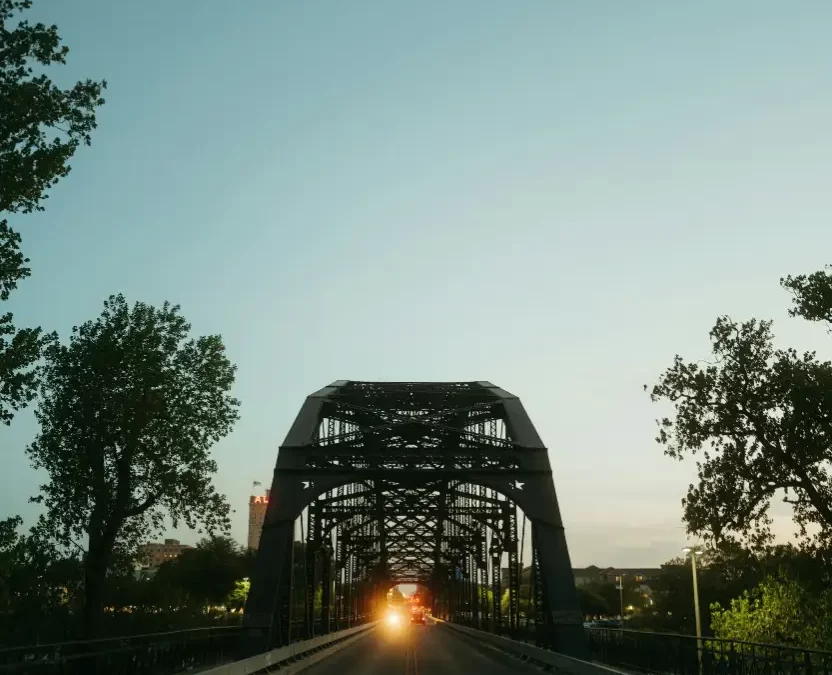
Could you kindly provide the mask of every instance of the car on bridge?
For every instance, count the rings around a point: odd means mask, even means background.
[[[426,625],[426,613],[424,608],[416,606],[411,607],[411,624],[419,624]]]

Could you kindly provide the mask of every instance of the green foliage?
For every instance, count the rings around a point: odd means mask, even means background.
[[[782,577],[767,577],[755,588],[730,602],[730,608],[724,610],[718,602],[711,607],[711,626],[715,637],[752,642],[790,645],[813,649],[829,650],[832,646],[832,628],[828,621],[832,606],[832,590],[826,589],[820,593],[811,593],[800,582]]]
[[[36,526],[29,534],[21,535],[16,532],[22,521],[18,516],[0,521],[0,636],[3,644],[11,644],[23,641],[37,641],[41,639],[64,639],[70,636],[66,631],[70,614],[79,604],[82,594],[81,562],[78,557],[61,550],[45,537],[40,526]]]
[[[233,540],[227,537],[216,537],[202,540],[196,548],[183,551],[178,557],[162,565],[153,580],[155,586],[164,606],[174,607],[184,605],[203,607],[207,605],[224,605],[237,588],[237,584],[246,576],[243,555]]]
[[[793,294],[793,305],[789,312],[792,317],[798,316],[810,321],[825,322],[829,328],[832,328],[832,272],[832,264],[824,269],[808,275],[788,276],[781,280],[781,285]]]
[[[662,565],[661,572],[650,581],[655,603],[652,614],[645,626],[657,631],[687,634],[695,634],[694,599],[691,563],[689,559],[679,558],[670,561]],[[697,560],[698,584],[703,626],[709,626],[709,607],[715,602],[726,602],[754,584],[759,577],[749,568],[741,564],[739,560],[718,560],[713,552],[709,551]],[[746,582],[746,575],[751,575]],[[735,568],[741,566],[741,571]]]
[[[644,611],[649,603],[640,590],[640,585],[625,575],[623,583],[623,594],[619,589],[619,584],[616,580],[605,581],[599,580],[591,582],[576,588],[580,609],[585,616],[619,616],[622,612],[622,594],[625,614]]]
[[[109,297],[99,318],[74,328],[68,345],[53,342],[46,349],[40,403],[35,415],[42,429],[27,451],[35,468],[44,470],[48,477],[37,500],[46,505],[50,534],[64,545],[87,535],[89,543],[85,564],[88,633],[95,633],[95,618],[101,614],[103,585],[108,569],[127,562],[139,544],[163,530],[167,514],[176,526],[181,520],[193,529],[222,532],[228,529],[229,506],[211,483],[217,466],[208,453],[212,444],[229,433],[238,416],[238,401],[229,395],[236,369],[226,357],[220,336],[189,338],[190,326],[176,307],[166,303],[159,309],[138,302],[131,308],[122,295]]]
[[[241,553],[242,557],[242,562],[244,570],[244,576],[250,578],[254,577],[255,571],[257,551],[251,549],[243,548]],[[301,542],[296,542],[297,544]]]
[[[734,544],[726,545],[719,549],[709,549],[697,562],[699,596],[703,627],[706,632],[711,624],[711,611],[713,607],[727,607],[735,599],[752,590],[765,579],[783,573],[813,592],[820,592],[828,586],[831,578],[829,561],[818,551],[805,551],[789,545],[774,546],[752,551]],[[695,633],[692,573],[689,559],[678,558],[665,563],[658,575],[649,581],[655,603],[651,612],[646,612],[638,627],[664,632],[691,634]]]
[[[0,315],[0,423],[10,424],[15,412],[26,406],[35,398],[37,385],[37,373],[35,365],[39,358],[42,350],[55,336],[44,335],[41,329],[17,329],[13,322],[13,315],[9,312]],[[7,300],[19,281],[29,276],[28,259],[24,258],[20,250],[20,235],[9,227],[5,220],[0,220],[0,301]]]
[[[17,529],[22,523],[22,519],[18,516],[13,516],[0,521],[0,605],[4,614],[8,612],[17,589],[12,585],[12,577],[14,573],[17,561],[17,550],[18,538]]]
[[[234,588],[226,599],[225,604],[229,609],[238,611],[244,609],[245,604],[250,590],[250,581],[247,577],[236,581],[235,582]]]
[[[6,221],[0,221],[0,300],[5,301],[10,297],[11,292],[17,288],[17,283],[30,275],[30,269],[25,265],[30,261],[23,256],[20,249],[21,235],[9,227]]]
[[[14,15],[31,7],[31,0],[0,0],[0,160],[0,213],[26,213],[44,208],[39,203],[48,197],[47,190],[70,172],[69,160],[80,145],[90,143],[92,130],[96,127],[95,109],[104,102],[100,95],[107,84],[85,80],[68,89],[60,89],[43,73],[48,66],[65,64],[68,48],[61,45],[56,27],[22,21],[13,26]],[[16,330],[11,313],[0,314],[0,422],[9,424],[15,413],[33,400],[37,387],[37,372],[34,367],[42,350],[55,337],[43,334],[40,328]],[[0,301],[5,301],[20,281],[29,276],[28,260],[20,250],[21,236],[4,219],[0,221]]]
[[[69,48],[62,45],[55,25],[48,27],[41,23],[31,24],[23,19],[14,27],[11,22],[16,14],[31,7],[31,0],[0,0],[0,28],[3,32],[3,39],[0,43],[0,107],[3,111],[0,121],[0,211],[7,212],[42,210],[41,201],[47,197],[46,191],[70,172],[68,162],[81,144],[90,145],[92,132],[96,127],[96,108],[104,103],[101,95],[106,86],[106,82],[80,81],[67,90],[59,88],[44,74],[45,67],[65,64]]]
[[[614,605],[610,606],[610,593],[603,593],[597,588],[592,588],[585,586],[577,586],[576,592],[580,609],[584,616],[604,616],[617,615],[620,610],[619,606],[620,602],[616,596]],[[611,590],[616,592],[614,585]]]
[[[739,324],[728,317],[720,317],[711,332],[713,359],[711,363],[689,362],[677,357],[652,390],[652,401],[668,401],[675,407],[675,420],[665,416],[659,423],[658,441],[669,456],[680,459],[689,454],[698,456],[698,484],[691,486],[683,502],[685,520],[690,531],[718,542],[736,540],[762,547],[771,541],[769,509],[776,494],[792,505],[796,522],[804,538],[826,546],[832,534],[832,475],[828,472],[832,456],[832,362],[819,360],[815,353],[775,348],[771,321],[750,320]],[[809,276],[787,277],[781,284],[795,295],[792,314],[816,321],[828,321],[832,315],[832,276],[824,271]]]
[[[527,616],[531,610],[531,603],[529,597],[529,586],[525,586],[521,585],[519,589],[519,598],[518,604],[520,616]],[[509,590],[505,589],[501,597],[501,613],[505,616],[509,616],[509,603],[510,599]],[[489,589],[489,604],[493,595],[493,594]]]
[[[155,575],[138,575],[132,570],[110,570],[106,576],[102,596],[106,610],[101,622],[101,636],[136,634],[235,623],[241,618],[239,614],[228,614],[243,609],[249,586],[248,578],[236,576],[245,569],[246,557],[233,541],[220,537],[205,540],[182,556],[163,565]],[[65,641],[83,637],[84,572],[82,559],[77,550],[66,552],[47,538],[42,522],[24,536],[17,533],[21,520],[15,517],[0,521],[0,646]]]

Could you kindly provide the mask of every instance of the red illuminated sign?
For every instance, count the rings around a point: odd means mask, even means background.
[[[251,499],[254,504],[267,504],[268,502],[268,498],[264,496],[255,496]]]

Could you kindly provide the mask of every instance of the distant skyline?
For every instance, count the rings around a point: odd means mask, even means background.
[[[71,173],[50,193],[45,213],[12,218],[34,273],[3,307],[15,312],[17,325],[41,325],[67,338],[72,326],[97,316],[107,295],[122,291],[130,301],[180,303],[196,334],[220,333],[239,368],[235,394],[242,402],[240,423],[213,451],[221,470],[215,481],[235,509],[233,537],[244,544],[252,480],[269,485],[277,451],[305,396],[334,380],[488,380],[520,397],[549,449],[573,566],[648,567],[676,556],[686,540],[679,504],[695,474],[695,464],[667,459],[653,439],[660,409],[644,393],[678,353],[690,359],[709,357],[708,332],[717,315],[772,318],[780,343],[832,355],[832,338],[821,328],[787,318],[788,296],[777,285],[781,275],[813,271],[832,261],[832,88],[830,82],[832,4],[826,1],[704,0],[696,3],[524,0],[294,2],[193,0],[139,2],[36,0],[31,19],[56,24],[70,50],[68,67],[49,72],[61,83],[103,77],[109,84],[92,147],[78,150]],[[41,480],[23,454],[37,429],[30,409],[0,431],[5,476],[0,513],[34,519],[37,507],[27,503]],[[193,544],[198,536],[179,530],[167,534]],[[781,504],[779,531],[790,531]]]

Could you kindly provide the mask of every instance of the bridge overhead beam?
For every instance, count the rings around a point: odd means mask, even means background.
[[[586,656],[585,638],[547,450],[518,398],[487,382],[433,383],[390,383],[338,381],[307,398],[279,451],[245,615],[252,644],[264,649],[283,644],[301,629],[307,636],[349,626],[374,610],[391,584],[418,582],[430,588],[435,611],[455,621],[498,632],[534,625],[541,643],[577,657]],[[524,559],[523,541],[518,537],[518,518],[528,518],[531,525],[532,560]],[[301,546],[302,573],[293,553]],[[293,543],[301,531],[302,544]]]

